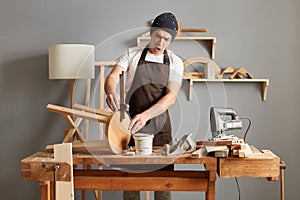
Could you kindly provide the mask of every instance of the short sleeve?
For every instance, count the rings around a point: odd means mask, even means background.
[[[182,80],[182,78],[184,69],[183,62],[178,56],[174,55],[173,60],[172,67],[170,69],[170,76],[169,80],[171,81],[175,81],[179,83],[181,86]]]
[[[116,64],[120,66],[125,70],[123,71],[127,71],[130,61],[130,59],[129,50],[126,51],[121,55],[117,58]]]

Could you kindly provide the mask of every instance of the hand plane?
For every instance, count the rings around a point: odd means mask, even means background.
[[[190,153],[196,150],[196,145],[194,141],[193,141],[191,137],[192,133],[184,135],[172,148],[171,148],[168,154],[169,155],[174,155],[181,154]]]

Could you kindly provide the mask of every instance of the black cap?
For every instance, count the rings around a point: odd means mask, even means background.
[[[153,22],[150,31],[151,36],[153,32],[158,28],[162,29],[170,33],[173,41],[176,36],[178,31],[178,23],[174,14],[170,13],[162,13],[155,18]]]

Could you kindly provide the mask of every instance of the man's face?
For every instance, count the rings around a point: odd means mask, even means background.
[[[150,49],[151,53],[155,55],[159,55],[163,54],[164,50],[169,46],[172,40],[172,38],[171,34],[166,31],[162,29],[157,29],[152,33],[151,38],[149,44]]]

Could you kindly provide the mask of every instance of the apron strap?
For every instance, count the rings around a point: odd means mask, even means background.
[[[138,62],[138,65],[136,66],[139,66],[143,64],[144,64],[146,55],[149,49],[149,45],[150,44],[146,45],[144,49]],[[170,61],[169,57],[167,53],[167,50],[164,50],[164,61],[163,59],[164,64],[169,66],[170,65]]]

